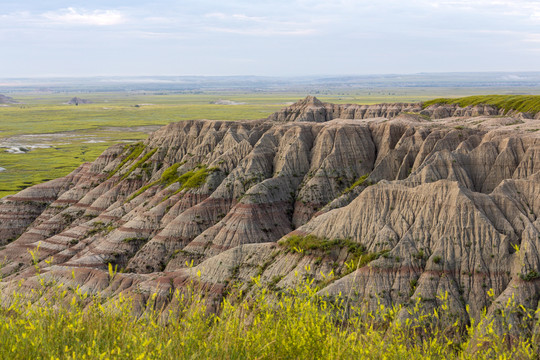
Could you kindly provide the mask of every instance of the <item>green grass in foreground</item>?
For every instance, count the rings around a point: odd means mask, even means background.
[[[87,307],[89,298],[77,289],[68,289],[61,284],[44,284],[44,288],[32,294],[41,300],[33,303],[22,296],[12,295],[12,301],[0,308],[0,359],[443,359],[538,359],[540,335],[521,326],[532,325],[538,330],[539,320],[511,300],[498,316],[501,332],[496,332],[494,320],[485,314],[470,325],[464,325],[452,318],[448,307],[446,295],[439,295],[440,308],[427,311],[420,300],[410,306],[410,320],[397,321],[398,307],[386,307],[380,304],[374,312],[363,306],[349,308],[340,299],[330,302],[318,295],[311,281],[302,282],[296,289],[289,289],[278,294],[259,287],[259,279],[252,279],[257,289],[254,296],[244,296],[238,291],[223,301],[217,314],[210,313],[201,290],[193,284],[182,292],[169,294],[175,305],[167,309],[167,320],[163,320],[156,308],[157,295],[152,295],[147,303],[144,315],[140,317],[132,316],[133,305],[128,298],[105,299],[95,296]],[[510,317],[518,314],[523,317],[512,327]],[[523,331],[522,336],[512,335],[511,329]]]
[[[540,112],[540,95],[484,95],[480,96],[472,96],[457,98],[440,98],[424,102],[424,107],[435,104],[457,104],[462,107],[484,104],[496,106],[497,108],[502,109],[506,112],[513,110],[535,114]]]

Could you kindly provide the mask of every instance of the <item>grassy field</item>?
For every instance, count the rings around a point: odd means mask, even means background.
[[[116,93],[20,93],[8,94],[20,103],[0,107],[0,147],[0,167],[7,170],[0,172],[0,197],[18,192],[26,187],[65,175],[86,161],[93,161],[104,149],[117,142],[131,142],[146,138],[147,134],[158,126],[187,119],[203,119],[234,120],[263,118],[285,106],[306,96],[304,92],[273,93],[241,92],[185,94],[132,92]],[[385,102],[413,102],[424,101],[438,97],[454,97],[481,93],[487,89],[435,88],[407,88],[385,89],[371,89],[318,92],[312,93],[322,100],[337,103],[348,103],[369,104]],[[65,104],[74,96],[91,100],[93,104],[69,105]],[[7,153],[8,147],[17,146],[35,147],[24,153]],[[219,105],[211,103],[221,99],[241,103],[237,105]],[[493,89],[488,90],[507,94],[509,89]],[[521,89],[523,93],[533,89]]]
[[[205,293],[193,283],[181,292],[177,291],[169,295],[175,305],[168,308],[166,318],[162,317],[154,294],[147,302],[145,314],[137,318],[132,315],[133,303],[127,298],[105,299],[97,295],[90,298],[79,290],[67,288],[61,284],[43,282],[44,287],[33,294],[34,299],[43,299],[35,304],[23,296],[11,295],[12,302],[0,308],[0,359],[357,359],[537,359],[540,344],[538,314],[525,311],[511,299],[495,319],[485,314],[465,325],[452,316],[448,308],[447,294],[438,295],[439,307],[429,311],[419,299],[407,309],[409,319],[398,320],[401,307],[387,307],[381,304],[373,311],[362,305],[351,306],[339,298],[330,301],[316,294],[317,288],[309,281],[302,282],[297,288],[275,293],[259,287],[259,279],[252,279],[256,290],[254,296],[244,296],[233,288],[232,295],[222,302],[217,313],[207,311]],[[517,324],[510,319],[517,314],[521,319]]]

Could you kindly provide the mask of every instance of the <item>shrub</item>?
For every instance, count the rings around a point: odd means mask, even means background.
[[[356,188],[356,187],[364,185],[369,186],[373,185],[372,184],[369,180],[368,182],[367,179],[369,176],[369,174],[366,174],[362,176],[357,180],[349,187],[343,192],[344,194],[349,192]]]
[[[341,275],[346,275],[353,271],[366,265],[382,256],[387,256],[389,250],[382,250],[377,252],[369,253],[366,252],[366,248],[361,244],[348,239],[335,239],[331,240],[315,236],[311,234],[305,236],[295,235],[291,235],[279,244],[285,247],[290,251],[309,254],[313,252],[322,252],[328,255],[332,249],[340,249],[347,248],[349,253],[345,271],[343,271]]]
[[[526,274],[520,274],[520,278],[525,281],[531,281],[540,277],[540,273],[537,273],[539,272],[535,270],[531,270]]]

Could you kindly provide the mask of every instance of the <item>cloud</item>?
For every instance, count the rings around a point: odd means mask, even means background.
[[[527,42],[540,43],[540,34],[536,34],[538,33],[534,34],[526,34],[526,35],[523,41]]]
[[[540,20],[540,2],[528,0],[431,0],[427,3],[434,7],[438,7],[442,6],[448,8],[475,11],[480,11],[490,13],[494,13],[502,15],[519,16],[533,19],[534,20]]]
[[[206,27],[205,30],[222,33],[235,34],[240,35],[263,36],[302,36],[311,35],[316,33],[316,29],[281,29],[259,28],[249,28],[243,29],[237,28],[215,27]]]
[[[236,20],[254,22],[266,22],[270,21],[268,19],[264,17],[254,16],[250,16],[243,14],[228,14],[217,12],[213,12],[215,13],[208,13],[204,15],[205,18],[223,20]]]
[[[39,72],[43,67],[40,61],[49,59],[50,68],[59,67],[58,73],[72,71],[57,64],[59,53],[73,64],[88,63],[88,71],[111,73],[111,71],[128,72],[127,64],[133,64],[129,71],[149,72],[148,64],[156,64],[152,68],[167,73],[247,73],[296,72],[300,74],[337,71],[346,72],[402,72],[482,69],[489,64],[490,69],[537,69],[540,50],[540,0],[278,0],[268,1],[236,0],[225,2],[202,0],[158,0],[154,2],[131,0],[80,2],[57,0],[51,2],[13,1],[0,9],[0,40],[7,56],[0,57],[0,67],[21,72],[32,66]],[[315,56],[306,57],[315,48],[326,49]],[[236,58],[249,58],[251,62],[241,62]],[[91,62],[88,53],[96,54]]]
[[[116,33],[127,38],[132,38],[149,39],[153,40],[164,39],[172,39],[176,40],[187,39],[190,37],[186,34],[171,32],[145,31],[134,30],[136,31],[130,31],[118,32]]]
[[[253,16],[237,13],[229,14],[218,12],[204,14],[204,18],[210,20],[202,27],[204,31],[216,32],[241,35],[264,36],[303,36],[315,34],[317,31],[313,26],[313,21],[297,22],[299,21],[290,21],[287,19],[262,16]]]
[[[42,14],[42,17],[54,23],[73,25],[84,25],[107,26],[122,24],[127,20],[124,14],[116,10],[94,10],[90,11],[84,10],[79,10],[70,7],[70,8],[53,11]]]

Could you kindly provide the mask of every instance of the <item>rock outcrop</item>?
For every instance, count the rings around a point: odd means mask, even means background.
[[[517,114],[505,115],[489,105],[462,108],[452,105],[423,107],[419,104],[343,105],[328,104],[309,97],[262,120],[236,122],[214,121],[185,121],[162,127],[141,144],[110,147],[94,163],[83,165],[69,176],[26,189],[0,201],[0,259],[4,259],[0,289],[16,289],[24,277],[23,290],[39,286],[39,277],[109,295],[128,293],[143,301],[156,291],[160,302],[166,306],[169,292],[194,280],[205,283],[218,297],[235,281],[249,291],[252,278],[260,276],[261,282],[275,289],[289,286],[308,276],[319,282],[325,295],[347,294],[353,301],[361,301],[405,304],[419,296],[428,305],[437,306],[439,293],[447,293],[452,313],[464,318],[478,314],[485,308],[492,310],[512,296],[525,306],[536,310],[540,296],[540,122]],[[107,270],[110,263],[122,270],[112,279]],[[301,248],[302,240],[312,241],[311,248]],[[492,289],[496,301],[488,297],[487,290]]]
[[[91,104],[92,102],[91,100],[79,98],[80,97],[73,97],[67,104],[71,105],[75,105],[77,106],[80,104]]]
[[[2,94],[0,94],[0,104],[12,104],[17,103],[13,98]]]

